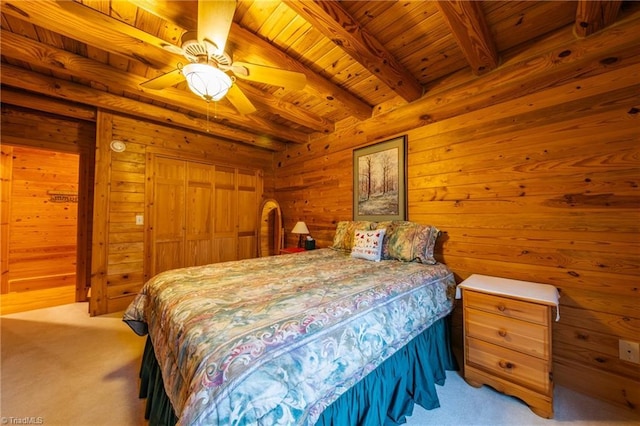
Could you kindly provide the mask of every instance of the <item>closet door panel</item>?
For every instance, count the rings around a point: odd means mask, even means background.
[[[154,167],[154,193],[152,218],[153,222],[152,233],[152,245],[154,254],[152,258],[152,275],[167,270],[184,266],[185,210],[185,195],[184,190],[186,169],[184,161],[165,158],[157,158]]]
[[[214,262],[213,246],[214,182],[214,170],[211,165],[195,163],[187,163],[188,176],[186,186],[186,247],[185,266],[195,266]]]
[[[220,262],[238,259],[237,231],[238,215],[236,187],[236,169],[217,166],[215,172],[215,197],[214,220],[214,262]]]
[[[252,171],[238,170],[238,189],[237,193],[238,207],[238,259],[243,259],[255,257],[257,250],[257,233],[258,223],[256,211],[259,203],[258,196],[258,189],[256,173]]]

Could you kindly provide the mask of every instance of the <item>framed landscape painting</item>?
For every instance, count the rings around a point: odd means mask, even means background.
[[[354,150],[353,155],[353,212],[354,220],[384,221],[389,220],[406,220],[406,136],[401,136],[390,140]]]

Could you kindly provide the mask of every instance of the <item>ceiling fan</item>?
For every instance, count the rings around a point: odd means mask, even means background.
[[[165,47],[169,51],[183,55],[189,62],[185,65],[178,63],[176,69],[140,84],[145,88],[157,90],[172,86],[186,80],[190,90],[207,101],[218,101],[225,96],[240,113],[248,114],[257,110],[238,86],[234,83],[236,78],[283,87],[288,89],[301,90],[306,84],[306,76],[301,73],[261,65],[232,61],[231,56],[224,51],[238,1],[234,0],[211,1],[199,0],[198,8],[197,31],[189,31],[183,35],[181,48],[171,44]]]

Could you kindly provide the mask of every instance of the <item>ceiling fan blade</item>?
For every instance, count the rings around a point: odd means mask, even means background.
[[[249,114],[255,112],[256,108],[237,85],[233,84],[230,88],[226,95],[226,97],[241,114]]]
[[[198,41],[202,42],[206,39],[215,44],[217,51],[212,53],[220,54],[224,52],[229,32],[232,24],[237,2],[236,0],[218,0],[214,1],[204,0],[198,1],[198,20],[197,35]]]
[[[150,89],[157,90],[172,86],[184,81],[184,77],[178,68],[174,70],[166,73],[142,83],[140,85],[145,88]]]
[[[235,75],[239,78],[251,81],[284,87],[285,89],[300,90],[306,86],[306,76],[302,73],[265,66],[241,62],[234,62],[231,69],[233,70]],[[242,66],[245,70],[236,69]]]

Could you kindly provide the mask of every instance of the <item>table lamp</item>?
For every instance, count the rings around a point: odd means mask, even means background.
[[[304,221],[298,221],[293,228],[291,232],[291,233],[295,234],[299,234],[298,248],[299,247],[300,248],[304,247],[303,244],[303,239],[304,239],[303,235],[305,235],[309,234],[309,231]]]

